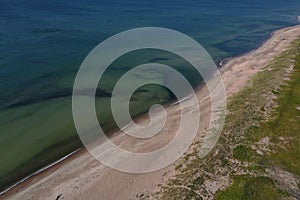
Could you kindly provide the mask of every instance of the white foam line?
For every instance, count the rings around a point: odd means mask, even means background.
[[[127,124],[121,128],[121,130],[125,130],[126,129],[131,125],[134,123],[132,122],[131,122]]]
[[[13,185],[3,191],[0,192],[0,196],[1,195],[7,192],[13,188],[27,180],[33,176],[38,174],[48,169],[64,160],[74,154],[80,150],[82,149],[80,148],[70,153],[56,161],[44,167],[33,173],[22,179]]]
[[[172,106],[176,105],[185,101],[191,98],[192,98],[193,95],[191,95],[186,97],[185,97],[182,99],[176,102],[175,102],[172,104],[170,105]]]

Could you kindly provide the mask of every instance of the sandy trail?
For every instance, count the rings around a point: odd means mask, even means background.
[[[157,184],[161,183],[166,179],[174,174],[174,164],[158,171],[144,174],[132,174],[119,172],[104,166],[97,161],[84,150],[82,150],[74,155],[70,158],[38,175],[33,177],[1,196],[0,199],[41,199],[45,200],[66,199],[135,199],[141,195],[148,195],[157,189]],[[300,25],[279,30],[273,33],[272,37],[257,49],[239,57],[228,60],[221,69],[222,76],[226,89],[227,97],[238,91],[245,86],[250,78],[268,64],[275,57],[287,49],[288,45],[300,35]],[[111,141],[130,151],[143,152],[152,151],[160,148],[166,144],[172,139],[178,128],[180,116],[180,109],[178,105],[167,106],[168,117],[166,124],[162,131],[155,137],[149,140],[136,139],[117,132]],[[210,100],[208,90],[204,85],[197,89],[197,96],[200,101],[201,113],[201,122],[197,137],[199,139],[204,133],[210,121]],[[146,123],[148,119],[147,115],[137,118],[137,123]]]

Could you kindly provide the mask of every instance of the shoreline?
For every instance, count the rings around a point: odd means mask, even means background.
[[[19,185],[25,182],[31,178],[35,176],[37,176],[47,170],[49,170],[53,167],[62,163],[69,158],[77,153],[83,149],[81,148],[79,148],[70,153],[56,161],[52,163],[51,163],[46,166],[27,176],[14,184],[6,189],[0,192],[0,196],[3,195]]]
[[[295,119],[299,118],[299,113],[293,111],[299,107],[299,95],[300,84],[299,80],[300,56],[299,52],[300,40],[300,35],[281,53],[273,59],[247,82],[246,86],[235,93],[230,98],[227,105],[227,123],[222,132],[222,142],[220,141],[208,157],[202,158],[195,156],[202,144],[196,144],[190,154],[185,155],[177,166],[176,176],[159,187],[159,193],[154,196],[158,199],[180,199],[184,197],[199,199],[273,199],[299,199],[299,194],[299,166],[300,162],[295,158],[300,147],[297,135],[300,125]],[[299,27],[296,33],[290,32],[292,37],[299,34]],[[250,187],[254,184],[261,187]],[[288,138],[289,142],[283,142]],[[284,151],[281,150],[284,145]],[[275,52],[279,49],[275,48]]]
[[[222,62],[220,70],[223,76],[225,73],[228,77],[233,76],[233,80],[229,80],[235,84],[236,84],[235,80],[240,78],[238,72],[243,71],[249,70],[249,76],[256,74],[260,69],[252,69],[252,65],[248,66],[250,68],[244,68],[244,66],[239,66],[239,64],[245,62],[242,60],[246,57],[250,57],[255,56],[255,54],[269,44],[267,43],[272,43],[272,40],[278,39],[278,44],[274,47],[279,47],[279,52],[284,50],[287,46],[292,38],[284,38],[282,41],[280,37],[282,34],[294,29],[300,29],[298,24],[294,26],[288,27],[274,31],[267,40],[266,40],[257,48],[251,51],[236,57],[223,59],[220,63]],[[33,188],[32,187],[46,177],[40,177],[40,180],[31,182],[31,179],[39,179],[39,176],[45,172],[51,171],[51,175],[68,164],[69,164],[75,160],[75,161],[81,157],[85,156],[85,159],[89,160],[91,163],[96,164],[86,157],[90,157],[88,156],[85,149],[79,149],[74,152],[51,164],[46,167],[39,170],[27,178],[23,179],[18,183],[17,183],[5,192],[0,192],[0,199],[11,196],[15,196],[13,191],[18,192],[23,191],[26,198],[26,190],[30,190],[27,193],[28,197],[32,197],[30,192],[39,192],[39,189]],[[268,63],[271,59],[279,53],[274,51],[274,55],[270,55],[268,59],[259,62],[261,68],[265,66],[265,63]],[[196,93],[201,93],[199,94],[200,98],[203,94],[205,99],[205,92],[201,92],[204,90],[201,85],[196,88]],[[144,121],[146,113],[136,118],[137,121]],[[244,86],[247,80],[240,80],[236,83],[241,85],[239,86]],[[229,89],[229,95],[230,95],[240,88]],[[171,105],[168,105],[168,109],[172,109],[172,106],[176,108],[176,102]],[[111,134],[112,138],[115,139],[115,134],[119,132],[117,131]],[[268,52],[269,49],[274,50],[273,45],[269,48],[264,49]],[[58,167],[59,169],[53,169],[56,165],[60,165]],[[232,69],[238,73],[232,74]],[[51,195],[45,198],[52,199]],[[111,171],[111,169],[104,168],[107,171]],[[169,169],[167,170],[163,169],[163,171],[173,171]],[[162,173],[157,174],[161,178],[160,174],[164,174]],[[80,165],[75,166],[80,168]],[[156,181],[157,184],[161,181]],[[57,194],[52,195],[57,197]],[[67,195],[65,191],[64,196]],[[299,31],[298,35],[300,35],[300,31]],[[24,184],[28,182],[28,185]]]
[[[299,23],[298,24],[294,24],[290,26],[285,26],[281,28],[273,30],[268,36],[267,38],[260,43],[253,49],[247,52],[245,52],[241,54],[234,56],[227,57],[223,59],[217,63],[218,68],[221,68],[229,62],[230,60],[239,58],[240,57],[246,56],[248,54],[252,53],[252,52],[257,50],[262,46],[269,40],[273,37],[274,33],[276,33],[278,31],[291,27],[298,26],[300,22],[300,15],[298,18]]]
[[[83,147],[82,147],[75,150],[63,157],[59,159],[36,171],[23,178],[17,182],[2,191],[0,191],[0,197],[8,192],[15,187],[16,187],[32,177],[37,175],[47,170],[63,161],[68,159],[71,156],[76,153],[78,153],[85,148]],[[257,47],[252,50],[248,52],[243,53],[239,55],[231,57],[228,57],[223,59],[217,63],[216,64],[219,69],[220,69],[230,61],[230,60],[239,58],[259,49],[263,44],[271,38],[276,31],[281,30],[285,28],[292,27],[292,26],[287,26],[289,27],[284,27],[280,29],[275,30],[270,33],[267,39],[264,40],[264,41],[257,45]],[[121,129],[117,127],[107,133],[108,138],[114,137],[116,132],[117,132]],[[176,105],[181,102],[175,101],[171,101],[163,105],[166,106],[166,107]],[[148,112],[146,112],[137,117],[133,119],[135,120],[139,120],[140,118],[143,119],[147,113]],[[201,88],[203,84],[203,83],[201,83],[194,89]],[[128,124],[123,127],[131,126]],[[189,98],[190,97],[186,97],[184,100]],[[298,17],[299,19],[299,23],[300,21],[300,17]],[[293,25],[293,26],[297,26],[295,25],[297,24]]]

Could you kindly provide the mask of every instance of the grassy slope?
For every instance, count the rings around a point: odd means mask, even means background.
[[[274,88],[271,91],[276,97],[275,101],[278,106],[271,114],[270,118],[266,121],[259,122],[257,126],[252,126],[247,129],[245,133],[245,139],[241,141],[241,144],[233,149],[233,158],[249,164],[249,168],[256,176],[234,176],[234,180],[232,185],[226,189],[217,193],[214,199],[282,199],[287,197],[287,192],[295,198],[299,196],[299,191],[295,191],[295,188],[291,188],[286,182],[278,183],[277,177],[264,172],[271,169],[280,173],[284,172],[289,172],[291,177],[299,181],[300,171],[300,136],[300,120],[299,122],[300,111],[296,109],[300,104],[300,66],[299,39],[294,45],[295,52],[284,55],[273,62],[272,70],[279,71],[287,66],[286,62],[292,55],[296,55],[294,69],[290,77],[290,80],[286,82],[278,88]],[[269,142],[263,144],[262,151],[258,154],[255,150],[259,149],[256,144],[268,137]],[[263,81],[256,81],[255,85],[261,83],[268,82],[272,78],[267,78]],[[263,114],[266,109],[261,104],[260,110]],[[264,77],[269,72],[264,72],[258,76]],[[281,190],[276,189],[275,182]],[[279,173],[275,176],[281,176]],[[259,173],[260,170],[264,173]],[[265,182],[267,177],[268,182]],[[266,87],[271,89],[273,87]]]
[[[204,159],[197,158],[197,142],[194,146],[194,151],[183,158],[181,163],[176,167],[177,175],[166,184],[160,187],[160,191],[156,194],[159,199],[199,199],[204,198],[227,199],[274,199],[299,198],[300,156],[299,157],[300,147],[300,125],[299,121],[300,111],[296,109],[300,104],[300,38],[292,44],[290,49],[280,55],[253,78],[245,88],[231,98],[228,107],[229,113],[226,119],[226,124],[219,142],[212,153]],[[223,186],[214,196],[209,187],[209,183],[219,183],[223,181]],[[287,73],[289,68],[295,61],[295,67],[291,74]],[[289,77],[289,81],[285,80]]]

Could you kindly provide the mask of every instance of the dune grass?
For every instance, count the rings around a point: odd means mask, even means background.
[[[300,104],[300,50],[299,39],[294,45],[296,55],[294,59],[295,63],[294,68],[289,81],[287,81],[276,90],[271,91],[276,97],[275,101],[277,105],[276,109],[271,114],[269,120],[259,123],[258,126],[252,126],[247,130],[245,139],[243,142],[249,146],[238,146],[233,151],[233,156],[240,161],[247,161],[254,165],[261,165],[264,169],[273,168],[278,168],[287,172],[293,173],[295,177],[300,176],[300,136],[300,110],[298,109]],[[283,199],[287,197],[287,195],[284,190],[292,190],[285,185],[281,185],[283,191],[276,188],[272,179],[266,177],[242,176],[234,176],[232,185],[226,189],[217,193],[214,199]],[[269,138],[269,152],[263,152],[263,155],[253,157],[253,149],[249,149],[250,143],[257,143],[264,138]],[[279,58],[274,69],[278,71],[283,58]]]
[[[176,168],[177,175],[166,184],[160,187],[160,191],[156,194],[159,199],[226,199],[234,200],[255,199],[277,199],[298,198],[299,193],[300,159],[300,109],[300,38],[291,44],[290,48],[277,57],[267,66],[253,78],[249,81],[248,85],[229,99],[226,123],[218,143],[213,151],[206,158],[200,159],[197,155],[197,146],[202,143],[195,143],[193,152],[185,156]],[[288,174],[288,179],[297,182],[296,187],[283,178],[280,183],[280,173],[271,173],[275,170]],[[220,182],[225,179],[217,193],[213,192],[209,189],[210,183],[216,184]],[[294,69],[290,72],[290,66],[294,65]],[[197,182],[199,178],[206,181]]]
[[[274,183],[270,178],[266,177],[255,177],[242,175],[240,176],[235,176],[233,179],[233,183],[227,190],[219,192],[216,194],[215,199],[230,200],[239,200],[237,199],[247,200],[262,199],[260,200],[268,199],[272,200],[281,199],[288,196],[287,194],[282,191],[276,189]]]

